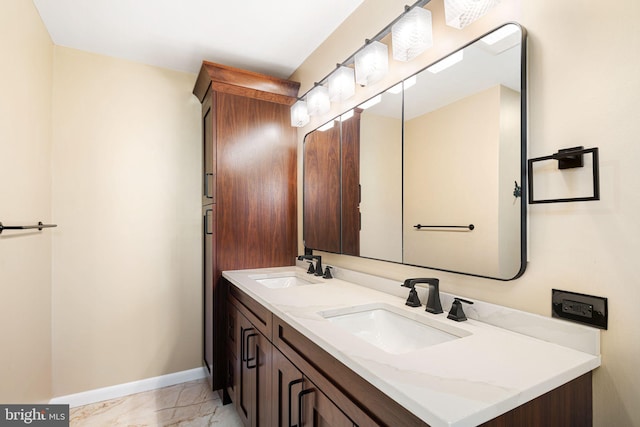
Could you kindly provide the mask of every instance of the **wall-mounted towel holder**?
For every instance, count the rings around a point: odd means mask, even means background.
[[[12,226],[4,226],[1,221],[0,224],[0,234],[2,234],[3,230],[16,230],[33,229],[37,229],[41,231],[44,228],[58,227],[57,226],[56,224],[43,224],[42,222],[38,222],[38,224],[34,225]]]
[[[572,202],[600,200],[599,175],[599,163],[598,148],[593,148],[585,149],[581,146],[564,149],[560,149],[557,153],[551,155],[528,160],[528,200],[529,204],[551,203]],[[548,160],[557,160],[558,164],[558,169],[566,169],[584,167],[584,154],[592,153],[592,166],[593,196],[566,198],[546,199],[534,200],[534,192],[533,163]]]

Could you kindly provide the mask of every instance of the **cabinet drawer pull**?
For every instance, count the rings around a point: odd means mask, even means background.
[[[258,333],[251,333],[253,334],[248,334],[246,337],[246,365],[247,369],[252,369],[256,367],[257,367],[257,354],[253,357],[249,357],[250,350],[249,349],[249,340],[253,337],[259,336],[258,335]],[[256,362],[252,365],[249,363],[255,360]]]
[[[302,391],[298,393],[298,426],[296,427],[303,427],[303,399],[305,395],[312,393],[316,391],[316,390],[312,388],[310,389],[302,390]]]
[[[292,426],[291,424],[292,418],[292,389],[294,385],[301,383],[304,381],[302,378],[289,382],[288,387],[288,422],[287,427],[297,427],[297,425]]]

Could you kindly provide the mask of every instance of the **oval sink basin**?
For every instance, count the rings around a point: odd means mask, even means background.
[[[249,277],[267,288],[275,289],[286,288],[321,283],[321,282],[313,279],[313,278],[300,275],[295,272],[286,272],[284,273],[258,274],[249,276]]]
[[[446,342],[468,335],[467,331],[451,328],[447,331],[426,324],[418,320],[403,315],[383,306],[365,307],[359,310],[351,309],[349,313],[341,313],[342,309],[319,313],[333,324],[361,339],[389,353],[396,354],[401,354]]]

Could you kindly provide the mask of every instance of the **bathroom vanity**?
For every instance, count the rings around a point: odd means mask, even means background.
[[[477,301],[471,306],[464,306],[468,321],[456,322],[446,318],[455,296],[441,292],[444,313],[435,315],[424,311],[424,306],[414,308],[404,305],[408,291],[400,282],[337,268],[331,280],[306,274],[300,262],[298,266],[250,270],[225,271],[228,303],[227,321],[228,393],[246,425],[418,426],[585,425],[592,425],[591,371],[600,365],[599,330]],[[427,301],[423,292],[419,299]]]

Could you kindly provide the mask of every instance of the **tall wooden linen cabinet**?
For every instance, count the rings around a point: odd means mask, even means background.
[[[208,372],[212,390],[222,390],[227,382],[225,363],[225,297],[221,279],[221,271],[228,270],[294,265],[297,248],[296,178],[297,158],[297,132],[290,124],[290,107],[296,100],[299,83],[204,61],[192,93],[202,102],[203,160],[203,294],[203,363]]]

